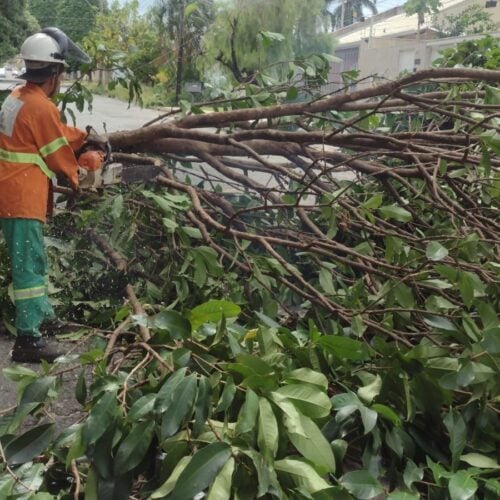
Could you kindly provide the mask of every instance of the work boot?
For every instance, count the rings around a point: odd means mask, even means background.
[[[75,332],[75,326],[69,323],[67,323],[58,318],[53,319],[44,321],[39,328],[39,331],[45,336],[51,336],[67,334]]]
[[[18,335],[11,352],[11,360],[17,362],[39,363],[43,360],[49,362],[53,362],[57,357],[62,356],[65,352],[60,351],[54,343],[50,344],[42,337],[37,337],[26,335]]]

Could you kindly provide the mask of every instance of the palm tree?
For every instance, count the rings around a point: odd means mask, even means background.
[[[376,0],[326,0],[326,10],[331,20],[333,30],[339,29],[364,19],[363,9],[369,10],[373,14],[377,14]],[[330,10],[331,7],[334,10]]]

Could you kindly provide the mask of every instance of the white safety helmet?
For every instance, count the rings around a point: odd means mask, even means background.
[[[66,65],[65,60],[65,55],[56,40],[47,34],[41,32],[30,36],[24,42],[21,47],[21,52],[20,56],[23,60],[31,62],[45,63],[36,66],[40,67],[45,67],[51,64],[57,63]]]
[[[20,56],[25,62],[26,72],[19,77],[34,82],[42,83],[53,74],[61,72],[64,66],[68,68],[67,59],[80,63],[90,63],[90,58],[61,30],[54,27],[49,27],[27,38],[21,48],[21,52]]]

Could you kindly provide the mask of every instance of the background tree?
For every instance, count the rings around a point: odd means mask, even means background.
[[[405,11],[408,16],[415,14],[417,14],[417,38],[419,41],[420,35],[420,30],[425,21],[425,14],[434,14],[438,12],[440,5],[440,0],[407,0],[403,6]]]
[[[30,14],[27,0],[0,0],[0,62],[17,54],[24,39],[38,28],[37,20]]]
[[[499,28],[500,24],[493,21],[490,13],[484,10],[482,6],[478,4],[474,4],[455,15],[447,15],[440,21],[434,18],[433,22],[434,26],[438,31],[439,37],[452,37],[466,35],[481,34],[485,34],[493,32]]]
[[[213,0],[205,0],[201,2],[191,2],[187,0],[158,0],[150,12],[156,24],[163,53],[165,57],[165,62],[171,75],[175,75],[176,85],[176,102],[180,94],[182,82],[186,80],[200,80],[200,75],[196,63],[197,59],[202,52],[202,41],[205,34],[213,22],[215,11]]]
[[[58,21],[57,17],[58,11],[58,5],[60,2],[60,0],[28,0],[29,5],[29,9],[32,14],[37,20],[41,27],[58,26]]]
[[[96,16],[103,4],[100,0],[59,0],[57,3],[57,13],[56,20],[57,26],[61,29],[75,42],[81,42],[87,33],[92,30],[95,24]]]
[[[258,71],[275,64],[279,61],[288,61],[323,52],[330,53],[334,42],[325,30],[325,0],[313,0],[306,2],[291,0],[284,2],[277,0],[256,0],[250,3],[240,0],[219,4],[214,23],[205,38],[206,57],[202,60],[202,67],[207,72],[214,71],[214,63],[219,62],[218,72],[224,72],[240,82],[250,79]],[[275,66],[274,73],[286,73],[289,68]]]
[[[81,42],[86,34],[94,27],[97,13],[107,10],[107,1],[105,0],[29,0],[30,11],[37,19],[41,27],[56,26],[63,30],[74,42]]]
[[[83,40],[83,44],[94,59],[100,72],[99,83],[105,83],[102,76],[104,70],[115,71],[115,77],[124,77],[126,72],[129,71],[144,81],[152,80],[158,68],[158,61],[159,49],[157,43],[157,32],[154,25],[146,17],[139,14],[139,0],[128,1],[123,4],[115,0],[109,8],[96,14],[94,27]]]
[[[372,15],[377,14],[376,0],[327,0],[327,12],[330,17],[333,30],[341,28],[363,20],[365,10],[370,11]]]

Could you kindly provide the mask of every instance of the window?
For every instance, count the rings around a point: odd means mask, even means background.
[[[493,8],[497,6],[497,0],[486,0],[485,7],[486,8]]]

